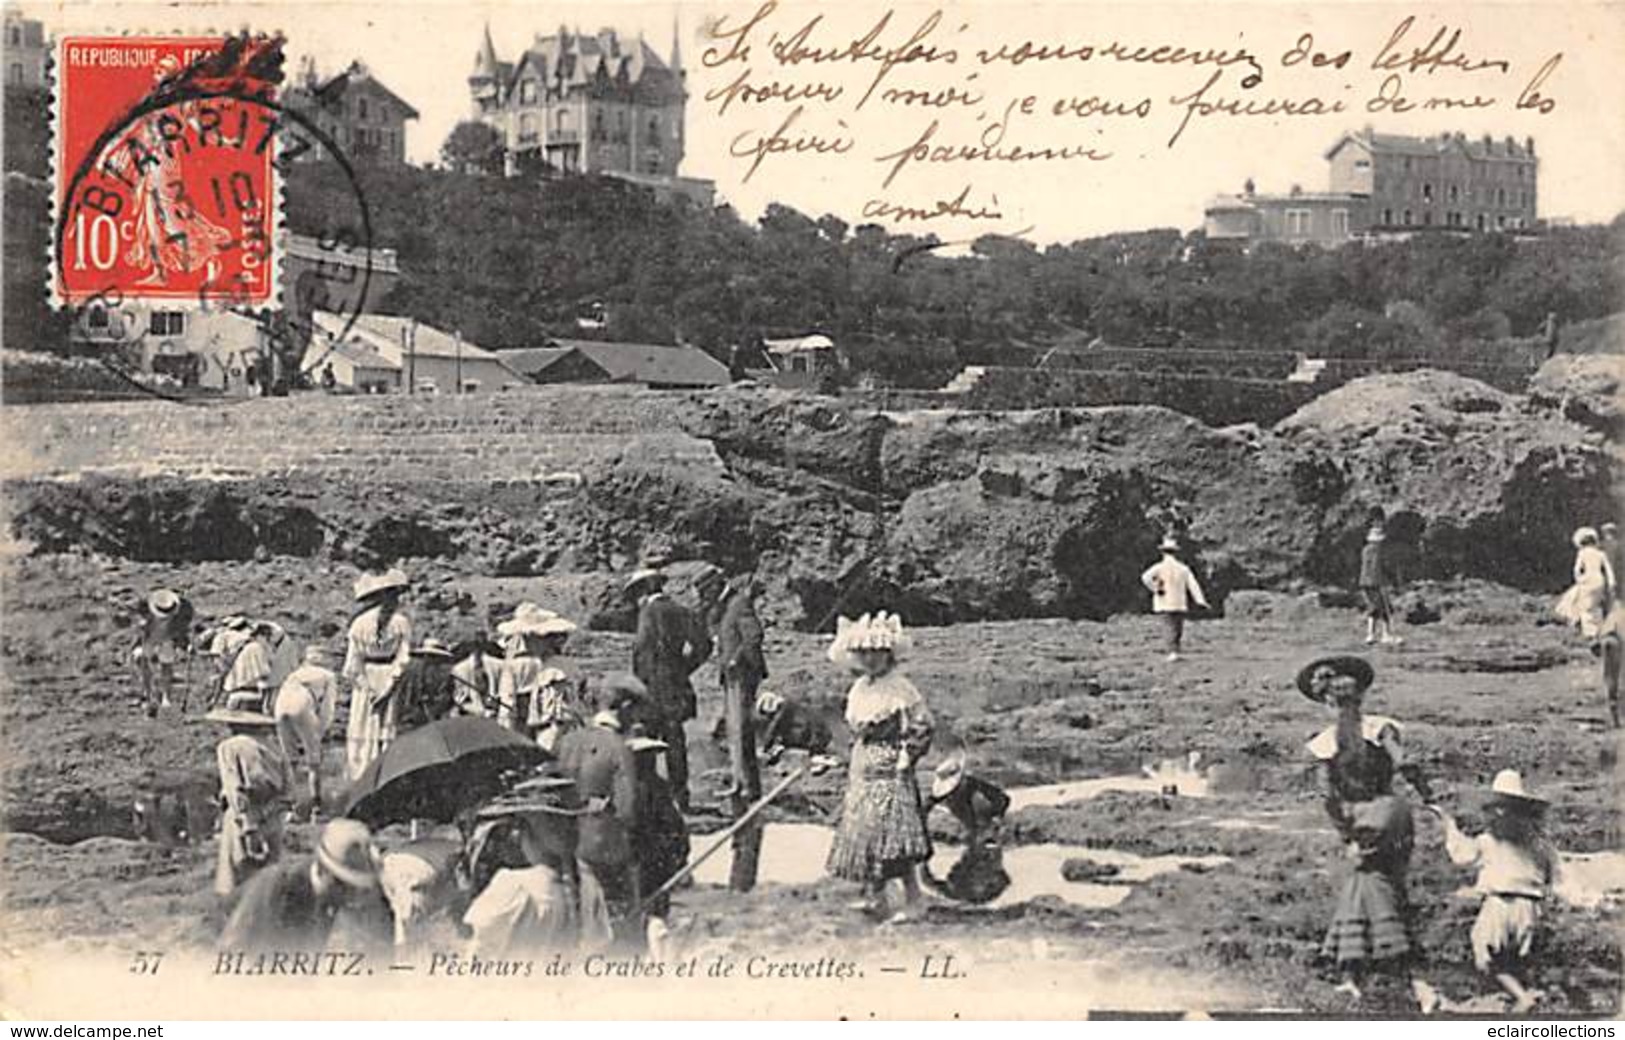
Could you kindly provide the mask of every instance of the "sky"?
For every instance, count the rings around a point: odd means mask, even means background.
[[[782,1],[754,30],[750,59],[702,65],[710,25],[744,25],[760,4],[528,3],[334,3],[299,1],[237,4],[22,4],[53,33],[147,28],[283,31],[293,67],[303,53],[333,72],[358,59],[422,113],[408,128],[408,159],[432,163],[451,128],[470,114],[466,79],[486,24],[501,58],[511,60],[535,34],[613,27],[628,39],[641,33],[662,56],[669,56],[675,24],[689,76],[686,175],[713,179],[721,198],[752,219],[771,201],[861,224],[872,213],[896,229],[952,235],[1015,232],[1042,244],[1143,227],[1197,228],[1206,199],[1254,179],[1260,191],[1325,190],[1325,150],[1344,133],[1366,125],[1394,133],[1535,136],[1541,160],[1540,214],[1586,222],[1610,219],[1625,208],[1625,83],[1612,60],[1625,51],[1625,7],[1577,3],[1392,5],[1349,1],[1318,3],[899,5],[876,42],[898,48],[938,13],[923,46],[955,47],[957,62],[906,61],[890,68],[881,87],[980,92],[980,105],[934,108],[874,98],[854,108],[880,66],[871,60],[780,65],[766,47],[770,31],[786,37],[813,18],[821,19],[805,42],[839,49],[866,32],[885,10],[873,4]],[[1238,85],[1247,68],[1097,60],[978,64],[973,51],[1026,40],[1053,45],[1184,45],[1191,49],[1247,49],[1258,58],[1265,83],[1253,94]],[[1424,45],[1437,30],[1464,33],[1453,52],[1474,61],[1503,60],[1508,70],[1401,69],[1402,93],[1417,107],[1404,114],[1366,109],[1388,72],[1369,67],[1394,29],[1409,14],[1416,19],[1397,52]],[[781,125],[796,103],[704,100],[742,74],[754,85],[823,83],[844,93],[838,104],[804,103],[785,139],[803,141],[801,155],[769,154],[752,173],[750,149]],[[992,125],[1005,123],[1001,147],[1090,149],[1108,158],[1029,161],[906,162],[888,186],[884,176],[935,121],[930,145],[975,145]],[[1222,77],[1201,99],[1348,100],[1344,113],[1248,116],[1194,115],[1170,148],[1189,99],[1216,70]],[[1151,116],[1053,115],[1046,110],[1066,98],[1150,103]],[[1433,95],[1464,99],[1482,92],[1496,99],[1486,110],[1427,111],[1421,102]],[[1551,110],[1513,108],[1521,90],[1554,55],[1557,63],[1538,88]],[[1287,59],[1305,32],[1325,55],[1326,69]],[[918,218],[954,198],[984,216]],[[815,153],[808,138],[850,143],[847,151]],[[1329,65],[1344,48],[1352,53],[1343,70]]]

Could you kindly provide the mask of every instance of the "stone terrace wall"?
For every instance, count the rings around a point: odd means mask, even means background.
[[[315,473],[337,479],[388,481],[434,480],[460,482],[535,481],[553,473],[573,472],[592,479],[625,457],[652,464],[722,468],[712,444],[681,432],[670,396],[632,388],[538,388],[483,395],[339,397],[318,394],[203,405],[151,400],[105,403],[8,406],[0,414],[0,430],[6,445],[0,456],[0,479],[61,476],[92,472],[231,478]]]
[[[1182,412],[1215,427],[1250,421],[1271,426],[1332,386],[1264,380],[1248,380],[1211,376],[1183,376],[1111,371],[1046,370],[989,367],[975,386],[961,397],[960,408],[993,410],[1054,407],[1082,407],[1124,404],[1158,405]]]

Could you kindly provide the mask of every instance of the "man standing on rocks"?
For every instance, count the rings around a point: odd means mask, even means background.
[[[762,795],[754,716],[758,689],[768,673],[763,652],[764,629],[755,609],[755,578],[749,573],[736,577],[727,587],[717,628],[718,664],[725,695],[725,724],[731,776],[729,806],[732,817],[740,818]],[[730,887],[733,891],[748,892],[755,886],[762,834],[759,822],[742,828],[734,837]]]
[[[1209,607],[1204,593],[1191,569],[1178,559],[1179,543],[1173,534],[1167,534],[1160,543],[1161,559],[1142,574],[1142,582],[1152,594],[1152,610],[1164,618],[1166,637],[1167,661],[1174,662],[1180,659],[1185,618],[1193,602],[1203,608]]]
[[[1384,547],[1386,539],[1384,518],[1380,511],[1373,511],[1372,520],[1361,555],[1359,586],[1367,608],[1367,631],[1365,642],[1369,644],[1379,642],[1384,645],[1397,645],[1403,641],[1392,632],[1392,608],[1387,589],[1388,577],[1384,559]]]
[[[679,808],[686,813],[690,807],[686,737],[682,726],[697,715],[696,695],[689,677],[709,658],[713,643],[700,617],[664,594],[664,574],[652,568],[636,571],[624,586],[624,594],[640,604],[632,660],[633,674],[646,685],[650,696],[648,734],[667,743],[666,773]]]

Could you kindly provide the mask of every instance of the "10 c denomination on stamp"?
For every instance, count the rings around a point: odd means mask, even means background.
[[[218,37],[63,37],[57,46],[54,190],[57,216],[52,288],[57,303],[77,308],[97,299],[117,302],[160,301],[171,307],[200,307],[217,300],[248,307],[277,306],[276,236],[279,198],[275,165],[277,123],[258,102],[273,100],[274,84],[253,59],[266,42]]]

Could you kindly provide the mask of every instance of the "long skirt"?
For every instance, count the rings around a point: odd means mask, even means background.
[[[1540,900],[1526,897],[1491,894],[1485,897],[1470,934],[1475,964],[1480,971],[1500,970],[1516,972],[1531,952],[1540,911]]]
[[[838,825],[827,861],[827,870],[833,876],[847,880],[871,882],[902,876],[914,865],[930,859],[932,848],[925,827],[920,795],[912,772],[898,773],[895,767],[899,750],[893,745],[857,743],[853,745],[848,784]]]
[[[361,677],[353,684],[346,731],[346,775],[351,782],[355,781],[393,736],[394,724],[394,704],[392,699],[381,714],[373,706],[386,693],[397,672],[395,664],[365,664]]]
[[[1414,837],[1410,805],[1405,799],[1390,795],[1349,806],[1354,835],[1361,849],[1362,861],[1342,889],[1320,952],[1340,964],[1377,962],[1406,957],[1417,950],[1412,940],[1410,912],[1404,880]]]

